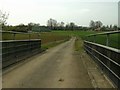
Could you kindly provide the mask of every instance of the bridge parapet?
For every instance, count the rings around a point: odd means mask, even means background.
[[[1,59],[0,63],[2,63],[2,68],[4,68],[19,61],[26,59],[26,58],[31,56],[37,53],[41,52],[41,39],[31,39],[30,34],[30,33],[17,32],[9,31],[0,31],[0,33],[8,33],[13,34],[13,38],[9,40],[1,40],[0,43],[0,57],[2,57],[2,61]],[[16,40],[15,37],[17,34],[21,34],[28,35],[29,37],[28,39],[24,40]]]
[[[31,40],[14,40],[0,41],[1,44],[2,42],[2,48],[0,48],[1,51],[2,49],[2,55],[1,53],[2,57],[2,68],[6,67],[10,65],[26,58],[32,56],[32,55],[37,53],[41,51],[41,40],[39,39],[35,39]]]
[[[99,44],[91,41],[85,40],[84,41],[84,48],[87,53],[91,56],[102,70],[114,84],[116,87],[120,88],[120,49],[116,49],[116,48],[109,47],[108,42],[109,38],[107,37],[108,38],[106,42],[106,46],[104,45]],[[98,35],[104,35],[117,34],[115,33],[119,34],[120,32],[120,31],[116,31],[114,32],[110,32],[98,34],[87,36],[89,37],[93,36],[94,37]]]

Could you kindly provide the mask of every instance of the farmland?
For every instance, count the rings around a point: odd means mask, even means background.
[[[33,39],[41,39],[42,41],[42,46],[43,44],[46,48],[46,45],[51,46],[55,46],[51,44],[54,44],[52,43],[57,41],[58,44],[61,42],[58,42],[59,41],[63,42],[63,41],[68,39],[72,36],[76,36],[82,38],[82,39],[86,39],[86,37],[88,35],[93,34],[100,33],[102,32],[94,31],[54,31],[50,32],[45,32],[39,33],[23,34],[16,34],[14,38],[14,35],[10,33],[3,33],[2,37],[4,41],[5,40],[11,40],[15,39],[15,40],[30,39],[28,38]],[[119,48],[119,44],[120,42],[118,41],[119,35],[117,34],[112,34],[114,35],[110,35],[109,40],[110,41],[109,44],[110,47]],[[101,44],[106,45],[106,39],[107,39],[106,35],[97,35],[99,36],[94,37],[96,38],[92,37],[87,38],[87,40],[88,40],[93,42],[95,38],[95,42]],[[55,44],[57,43],[54,43]]]

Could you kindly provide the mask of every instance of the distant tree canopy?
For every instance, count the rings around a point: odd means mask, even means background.
[[[91,20],[90,23],[90,25],[89,25],[92,30],[98,30],[96,29],[100,30],[103,24],[101,21],[95,21]]]
[[[118,29],[117,25],[111,25],[107,26],[109,25],[106,26],[105,27],[101,21],[95,21],[91,20],[89,26],[91,30],[94,30],[99,31],[100,30],[105,31],[109,31],[118,30]]]
[[[24,32],[33,32],[31,31],[38,32],[46,32],[51,31],[48,27],[44,26],[40,26],[40,24],[32,23],[28,23],[28,25],[21,24],[14,26],[12,26],[6,25],[4,28],[5,31],[11,31]]]
[[[6,21],[8,18],[9,14],[5,13],[7,12],[3,13],[0,9],[0,28],[1,26],[2,30],[7,23]]]
[[[52,30],[84,30],[82,29],[86,27],[78,26],[73,22],[67,23],[65,26],[65,23],[63,21],[59,22],[57,20],[50,18],[47,22],[47,27]],[[87,27],[86,28],[87,30]]]
[[[42,26],[38,23],[35,23],[31,22],[26,25],[22,24],[21,24],[14,26],[10,25],[6,25],[6,20],[8,17],[9,16],[5,13],[6,14],[2,14],[0,17],[0,24],[2,25],[2,29],[6,31],[11,31],[26,32],[47,32],[53,30],[72,30],[70,31],[79,30],[85,30],[83,31],[92,30],[98,31],[100,30],[105,31],[118,30],[118,29],[117,25],[110,25],[104,26],[102,22],[100,21],[95,21],[91,20],[89,24],[89,27],[85,27],[76,25],[74,22],[70,22],[66,24],[62,21],[60,22],[57,21],[57,20],[50,18],[47,22],[47,26]]]

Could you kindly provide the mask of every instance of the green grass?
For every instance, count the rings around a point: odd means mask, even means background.
[[[80,36],[81,38],[85,38],[86,36],[86,35],[98,33],[99,32],[89,31],[54,31],[52,32],[58,34],[63,35],[76,36]]]
[[[69,40],[70,39],[64,39],[66,40],[55,41],[50,43],[44,44],[41,46],[43,50],[45,50],[55,46],[59,44]]]
[[[119,36],[118,34],[112,34],[110,35],[109,36],[109,41],[108,46],[115,48],[120,49],[120,45]],[[104,45],[106,45],[107,39],[107,35],[98,35],[94,37],[94,36],[88,38],[87,40],[93,42]]]
[[[100,33],[102,32],[94,31],[53,31],[54,33],[64,35],[74,36],[78,37],[78,36],[84,40],[86,40],[86,36],[91,34],[95,34]],[[109,36],[109,46],[115,48],[120,49],[120,40],[119,42],[120,35],[116,34],[113,34]],[[106,45],[107,37],[106,35],[98,35],[95,37],[88,37],[87,40],[93,42],[94,42],[95,39],[95,43],[102,44],[102,45]]]
[[[70,37],[67,35],[57,34],[53,32],[44,32],[42,33],[31,33],[30,35],[28,34],[16,34],[14,37],[14,34],[8,33],[3,33],[2,36],[2,40],[20,40],[29,39],[30,36],[30,39],[41,39],[42,47],[42,49],[46,49],[57,45],[69,39]]]
[[[81,37],[79,38],[86,39],[86,36],[92,34],[100,33],[102,32],[94,31],[53,31],[51,32],[36,33],[32,33],[30,36],[31,39],[40,39],[42,40],[42,44],[50,45],[48,44],[54,42],[67,39],[71,37],[72,36]],[[113,34],[115,35],[110,35],[109,39],[110,43],[109,41],[109,46],[115,48],[120,48],[120,42],[118,40],[119,36],[118,38],[118,34]],[[106,35],[99,35],[95,37],[90,37],[86,40],[93,42],[94,42],[94,38],[95,40],[95,42],[103,45],[106,45],[106,41],[107,39]],[[16,40],[29,39],[29,35],[27,34],[16,34],[15,37]],[[13,34],[9,34],[5,33],[2,35],[4,41],[5,40],[12,40],[14,39],[14,35]]]
[[[75,51],[79,51],[79,52],[83,51],[83,40],[79,37],[77,37],[75,41],[74,47],[75,49]]]

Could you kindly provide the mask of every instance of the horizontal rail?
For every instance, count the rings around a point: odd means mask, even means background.
[[[32,41],[37,41],[42,39],[28,39],[26,40],[8,40],[0,41],[1,42],[24,42],[29,41],[27,42]]]
[[[103,35],[112,34],[120,33],[119,29],[118,31],[105,32],[96,34],[93,34],[87,35],[87,37],[99,35]]]
[[[84,42],[85,42],[96,45],[97,46],[108,49],[109,50],[119,53],[120,53],[120,50],[115,48],[110,47],[103,45],[92,42],[84,40]]]
[[[11,40],[1,41],[0,43],[1,43],[3,44],[1,49],[0,50],[2,50],[2,54],[1,53],[0,56],[2,55],[2,64],[3,62],[2,67],[3,68],[4,68],[10,65],[22,60],[35,54],[41,52],[41,40],[39,39],[34,39],[30,40]]]
[[[87,41],[84,41],[84,48],[87,53],[91,56],[100,67],[103,71],[113,82],[119,89],[120,87],[120,50],[113,48],[109,47],[99,44]]]
[[[9,31],[4,31],[0,30],[0,33],[7,33],[18,34],[30,34],[26,32],[21,32]]]
[[[120,31],[109,31],[111,32],[106,32],[94,34],[88,35],[86,36],[85,40],[88,41],[101,44],[105,46],[108,46],[110,49],[110,47],[118,49],[120,49],[120,44],[119,46],[120,42],[119,37]],[[104,39],[104,40],[103,41],[103,39]]]
[[[39,35],[39,32],[22,32],[10,31],[4,31],[0,30],[0,33],[5,33],[18,34],[25,34],[38,33]]]

